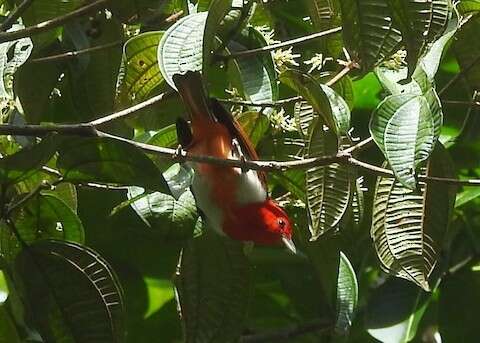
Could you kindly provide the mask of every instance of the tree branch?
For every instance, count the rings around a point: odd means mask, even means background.
[[[80,17],[84,15],[105,7],[110,0],[97,0],[97,1],[77,9],[67,14],[40,23],[20,30],[8,32],[0,32],[0,43],[11,41],[22,38],[27,37],[41,33],[47,31],[52,28],[58,27],[71,20],[75,18]]]
[[[438,93],[439,98],[444,92],[445,92],[461,78],[465,73],[469,72],[471,68],[475,66],[480,60],[480,55],[479,55],[465,68],[460,70],[460,72],[458,73],[451,79],[447,83]]]
[[[106,44],[75,51],[71,51],[59,54],[48,56],[33,59],[28,61],[29,63],[56,62],[58,61],[72,59],[78,56],[85,54],[97,52],[123,45],[123,41],[119,40],[111,43]]]
[[[223,57],[228,59],[233,58],[245,57],[262,53],[268,52],[282,48],[301,44],[312,40],[318,38],[339,32],[343,29],[341,27],[337,27],[331,29],[319,32],[309,35],[286,41],[254,49],[235,52],[229,54]]]
[[[24,0],[18,7],[11,11],[7,18],[5,20],[0,26],[0,31],[6,31],[11,28],[13,24],[17,21],[30,6],[33,2],[35,0]]]

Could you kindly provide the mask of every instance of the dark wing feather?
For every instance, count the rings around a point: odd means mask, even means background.
[[[210,99],[212,111],[218,122],[224,125],[229,131],[232,136],[238,139],[240,145],[246,156],[248,160],[259,160],[259,158],[254,147],[241,126],[235,119],[230,112],[225,109],[216,99]],[[258,176],[265,188],[266,188],[266,176],[265,172],[261,171],[257,171]]]

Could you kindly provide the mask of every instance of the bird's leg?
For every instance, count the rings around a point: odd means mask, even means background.
[[[193,136],[190,125],[189,124],[184,118],[179,117],[178,119],[177,117],[176,124],[177,138],[179,145],[180,145],[184,147],[188,147],[192,141],[193,137]]]
[[[248,172],[248,169],[244,168],[243,165],[246,160],[245,156],[242,151],[241,148],[240,144],[236,138],[235,137],[232,141],[232,150],[233,156],[238,157],[242,164],[242,169],[241,167],[242,173],[244,173]]]

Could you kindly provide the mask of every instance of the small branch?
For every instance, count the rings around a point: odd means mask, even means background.
[[[476,106],[480,107],[480,101],[465,101],[447,100],[442,100],[442,103],[449,104],[455,104],[469,106]]]
[[[35,0],[24,0],[18,7],[14,9],[0,26],[0,31],[4,32],[11,28],[13,24],[17,21],[30,6],[33,2]]]
[[[10,218],[11,213],[16,209],[21,207],[22,206],[31,199],[35,197],[37,195],[43,190],[51,189],[53,185],[45,182],[43,182],[39,184],[39,185],[13,205],[9,206],[6,212],[6,218]],[[55,183],[56,185],[62,179],[58,179]]]
[[[355,145],[351,147],[344,150],[345,153],[350,153],[358,152],[362,150],[368,146],[373,142],[373,137],[370,137],[361,141]]]
[[[62,25],[67,22],[71,20],[100,9],[105,7],[110,0],[98,0],[94,2],[83,7],[77,9],[67,14],[40,23],[20,30],[8,32],[0,32],[0,43],[16,40],[22,38],[27,37],[41,33]]]
[[[310,41],[314,39],[326,36],[332,34],[340,32],[342,29],[341,27],[337,27],[331,29],[305,36],[279,43],[265,46],[263,47],[250,50],[246,50],[232,53],[222,57],[229,59],[230,58],[234,58],[245,57],[262,53],[268,52],[282,48],[297,45]]]
[[[253,343],[270,342],[289,341],[294,338],[300,336],[310,333],[319,333],[332,330],[333,328],[331,321],[323,320],[317,320],[309,323],[287,327],[276,330],[257,334],[253,334],[245,335],[240,338],[239,343]]]
[[[480,62],[480,55],[478,55],[465,69],[461,69],[460,72],[455,75],[438,93],[439,98],[444,92],[445,92],[461,78],[464,74],[468,72],[479,62]]]
[[[138,111],[147,107],[151,106],[160,101],[176,93],[172,91],[167,91],[131,107],[127,108],[123,110],[89,122],[84,125],[96,127],[107,123],[116,120],[129,116]]]
[[[98,52],[115,47],[123,45],[123,41],[119,40],[114,42],[85,49],[75,51],[71,51],[59,54],[43,57],[33,59],[28,61],[30,63],[55,62],[63,60],[67,60],[72,59],[78,56],[91,53]]]

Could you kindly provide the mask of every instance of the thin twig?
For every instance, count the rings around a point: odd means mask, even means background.
[[[91,53],[98,52],[115,47],[120,46],[125,42],[120,40],[114,42],[84,49],[75,51],[71,51],[59,54],[48,56],[33,59],[28,61],[30,63],[54,62],[71,59],[81,55]]]
[[[105,7],[110,0],[98,0],[94,2],[85,6],[79,8],[73,11],[62,16],[60,16],[20,30],[8,32],[0,32],[0,43],[16,40],[22,38],[27,37],[41,33],[62,25],[67,22],[71,20],[100,9]]]
[[[318,333],[332,330],[333,328],[331,321],[323,320],[317,320],[309,323],[297,325],[292,326],[272,331],[262,333],[245,335],[240,338],[239,343],[253,343],[270,342],[289,341],[294,338],[300,336],[310,333]]]
[[[442,100],[442,103],[449,104],[455,104],[469,106],[476,106],[480,107],[480,101],[465,101],[447,100]]]
[[[337,27],[331,29],[309,35],[286,41],[254,49],[235,52],[222,57],[229,59],[230,58],[234,58],[245,57],[262,53],[268,52],[282,48],[300,44],[310,41],[314,39],[326,36],[332,34],[340,32],[342,29],[341,27]]]
[[[460,72],[455,75],[438,93],[439,97],[440,96],[445,92],[461,78],[465,73],[469,72],[471,68],[475,66],[479,61],[480,63],[480,55],[479,55],[465,68],[460,70]]]
[[[0,31],[4,32],[11,28],[13,24],[17,21],[30,6],[33,2],[35,0],[25,0],[12,11],[10,13],[3,23],[0,26]]]

